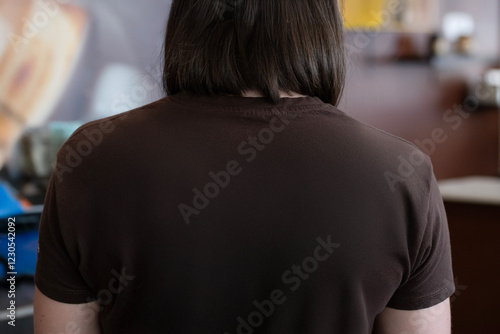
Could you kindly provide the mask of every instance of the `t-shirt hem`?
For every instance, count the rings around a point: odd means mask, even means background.
[[[414,310],[418,310],[428,308],[436,305],[444,301],[451,296],[452,296],[455,291],[455,287],[446,286],[436,292],[426,296],[422,297],[402,299],[398,300],[394,300],[387,304],[387,308],[388,307],[400,310],[407,310],[409,311]]]
[[[71,290],[56,288],[48,283],[43,279],[36,275],[34,281],[37,288],[47,297],[54,300],[62,303],[75,304],[82,304],[91,302],[96,300],[92,293],[87,290]]]

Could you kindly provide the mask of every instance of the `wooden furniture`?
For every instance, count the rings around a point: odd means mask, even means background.
[[[500,232],[500,206],[461,203],[462,202],[446,202],[445,205],[449,221],[454,273],[457,290],[451,300],[453,334],[483,333],[488,334],[500,333],[500,308],[497,301],[500,296],[500,243],[498,239]]]
[[[468,91],[460,73],[444,72],[423,63],[402,63],[394,62],[389,64],[368,64],[349,68],[347,91],[340,108],[353,117],[412,142],[430,139],[435,129],[442,129],[448,138],[444,142],[435,144],[434,152],[430,154],[438,181],[453,178],[475,175],[498,177],[499,165],[499,123],[500,109],[477,110],[462,118],[461,123],[448,123],[445,118],[446,113],[455,106],[462,106],[468,95]],[[488,205],[459,202],[451,198],[445,201],[451,237],[454,272],[456,278],[457,292],[451,297],[453,334],[490,333],[500,333],[500,307],[497,302],[500,295],[500,208],[493,201]]]

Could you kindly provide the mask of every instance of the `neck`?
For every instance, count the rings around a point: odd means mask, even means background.
[[[280,90],[280,98],[293,98],[306,97],[306,95],[302,95],[294,92],[290,92],[289,94],[284,91]],[[264,97],[264,95],[259,92],[255,90],[251,90],[243,92],[242,96],[245,97],[253,97],[255,98],[260,97]]]

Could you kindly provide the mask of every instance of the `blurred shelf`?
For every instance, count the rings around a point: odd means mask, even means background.
[[[432,59],[431,63],[434,67],[444,69],[452,69],[457,68],[463,66],[468,66],[478,64],[493,66],[498,63],[498,59],[492,56],[480,55],[473,54],[469,55],[451,54],[446,55],[438,56]]]
[[[500,206],[500,177],[491,177],[475,176],[473,177],[469,177],[444,180],[439,182],[439,186],[444,201],[460,202],[489,205]]]

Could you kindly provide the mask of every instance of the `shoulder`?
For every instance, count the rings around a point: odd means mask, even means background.
[[[382,130],[359,120],[358,120],[335,107],[331,106],[328,110],[329,112],[338,116],[342,121],[343,125],[349,127],[349,130],[353,131],[353,135],[360,136],[359,138],[371,142],[378,144],[383,143],[387,144],[392,149],[398,149],[404,151],[412,151],[417,150],[423,152],[415,144],[407,140]]]
[[[81,148],[80,150],[83,155],[87,152],[84,152],[85,146],[91,145],[98,146],[103,143],[103,137],[107,137],[125,125],[147,119],[150,114],[158,110],[161,110],[168,98],[164,98],[132,110],[104,118],[92,121],[82,125],[78,128],[73,133],[58,152],[58,157],[63,157],[64,153],[64,148],[68,146],[72,146],[76,149]]]
[[[126,149],[127,141],[138,140],[137,136],[131,132],[136,124],[148,122],[154,122],[151,116],[152,113],[158,112],[164,110],[164,105],[169,98],[164,98],[154,102],[132,110],[108,117],[92,121],[82,125],[75,131],[61,147],[58,151],[54,169],[55,174],[59,182],[67,178],[68,174],[82,176],[86,168],[91,167],[95,169],[105,156],[109,156],[111,152]]]
[[[81,138],[84,133],[89,132],[94,132],[98,131],[103,134],[107,134],[112,132],[121,124],[130,119],[134,120],[134,119],[138,118],[141,114],[146,115],[149,111],[153,111],[158,109],[162,107],[168,99],[167,97],[161,99],[135,109],[104,118],[98,119],[84,124],[77,129],[75,131],[70,137],[66,143],[67,144]]]
[[[335,121],[339,124],[337,128],[343,128],[340,132],[348,143],[349,152],[359,161],[359,165],[364,166],[365,170],[369,168],[376,177],[381,177],[391,192],[395,192],[404,188],[405,192],[419,189],[424,192],[428,191],[430,187],[430,183],[433,177],[433,167],[430,157],[425,153],[415,144],[405,139],[399,137],[355,119],[337,108],[333,107],[328,111],[337,116]]]

